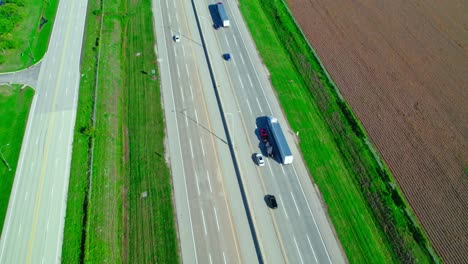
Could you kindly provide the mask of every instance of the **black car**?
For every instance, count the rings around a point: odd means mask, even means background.
[[[273,209],[276,209],[278,206],[276,199],[274,195],[267,195],[266,198],[266,202],[268,206],[269,207]]]

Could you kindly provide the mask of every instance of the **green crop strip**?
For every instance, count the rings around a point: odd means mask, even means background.
[[[271,74],[271,79],[292,128],[300,133],[300,147],[307,165],[326,202],[328,211],[350,263],[386,263],[390,262],[417,263],[439,262],[439,258],[435,254],[411,212],[384,163],[373,151],[364,130],[321,65],[314,52],[309,46],[282,0],[240,0],[240,7],[250,31],[253,36],[261,56]]]

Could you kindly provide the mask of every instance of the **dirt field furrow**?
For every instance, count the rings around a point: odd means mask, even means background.
[[[345,98],[361,121],[372,141],[383,157],[438,253],[446,263],[468,263],[468,119],[468,29],[467,2],[462,0],[445,1],[427,0],[406,1],[402,0],[386,1],[368,0],[346,1],[308,0],[287,0],[292,12]]]

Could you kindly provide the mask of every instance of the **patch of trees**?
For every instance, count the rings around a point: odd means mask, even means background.
[[[23,18],[24,16],[24,0],[4,0],[4,4],[0,6],[0,53],[4,53],[6,49],[10,49],[16,46],[16,38],[12,35],[12,31]],[[2,63],[2,56],[0,56],[0,63]]]

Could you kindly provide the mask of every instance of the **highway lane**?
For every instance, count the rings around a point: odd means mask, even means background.
[[[77,1],[65,0],[60,1],[48,51],[42,62],[36,89],[29,116],[8,208],[7,214],[0,241],[0,263],[60,263],[63,231],[73,135],[80,74],[79,66],[87,1]]]
[[[204,36],[208,39],[207,44],[217,76],[227,76],[227,78],[218,78],[221,97],[227,111],[238,112],[235,118],[227,115],[234,120],[229,128],[235,136],[234,146],[244,179],[248,184],[249,201],[253,208],[265,260],[277,261],[279,257],[271,255],[278,247],[269,238],[271,233],[275,233],[284,262],[297,263],[342,263],[344,259],[320,201],[310,181],[303,163],[299,156],[294,137],[290,134],[281,110],[267,80],[266,72],[258,59],[252,44],[248,47],[250,39],[236,6],[233,1],[224,1],[231,24],[231,28],[223,28],[215,32],[209,29],[209,23],[204,28]],[[279,118],[295,157],[294,165],[284,166],[275,161],[267,160],[266,167],[253,169],[251,155],[255,152],[260,152],[259,138],[256,131],[258,122],[257,118],[266,115],[272,115]],[[264,204],[258,203],[259,194],[277,194],[280,206],[278,210],[272,211],[267,214],[261,208]],[[216,1],[204,1],[205,8],[200,4],[200,15],[209,17],[208,7]],[[232,62],[223,62],[219,55],[230,52],[232,56]],[[267,223],[270,214],[274,232],[264,227]],[[253,173],[257,175],[258,181],[252,180]],[[240,32],[243,25],[244,33]]]
[[[153,10],[155,19],[157,42],[157,53],[160,66],[169,148],[169,156],[173,178],[177,217],[183,262],[192,263],[251,263],[257,261],[255,250],[236,182],[232,163],[220,160],[219,156],[229,156],[226,137],[221,120],[204,55],[202,46],[192,7],[188,1],[153,1]],[[181,42],[176,44],[171,37],[176,34],[181,34]]]

